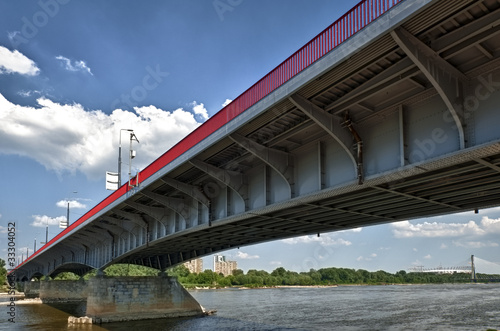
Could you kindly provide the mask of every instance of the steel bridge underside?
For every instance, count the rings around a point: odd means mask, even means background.
[[[261,111],[247,117],[228,129],[223,137],[201,141],[199,149],[129,192],[126,198],[107,208],[18,270],[18,274],[27,278],[70,271],[81,275],[94,268],[103,268],[115,263],[130,263],[162,269],[193,259],[228,249],[286,238],[343,230],[410,219],[481,209],[500,205],[500,95],[499,91],[500,73],[500,2],[495,0],[429,1],[413,14],[387,31],[363,30],[364,37],[371,36],[370,42],[357,48],[357,35],[347,42],[344,49],[334,50],[327,56],[343,58],[314,76],[303,78],[299,75],[291,85],[262,101]],[[390,11],[378,20],[390,24]]]

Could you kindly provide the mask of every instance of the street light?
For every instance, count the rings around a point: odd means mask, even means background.
[[[131,138],[132,141],[132,135],[134,135],[135,136],[132,129],[120,129],[119,142],[119,147],[118,166],[118,188],[121,187],[121,162],[122,164],[121,157],[121,141],[122,131],[126,131],[130,132]]]
[[[67,214],[65,222],[64,220],[60,221],[60,223],[59,227],[62,228],[66,228],[68,227],[70,223],[69,221],[70,205],[70,201],[68,198],[67,203]],[[77,191],[73,191],[74,194],[78,193]]]
[[[133,140],[137,141],[138,144],[139,142],[139,141],[134,132],[130,133],[130,138],[129,157],[129,174],[128,172],[129,178],[129,185],[130,187],[131,171],[131,163],[133,158],[135,158],[137,152],[132,149],[132,142]]]

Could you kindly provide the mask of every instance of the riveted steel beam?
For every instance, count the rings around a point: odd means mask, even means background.
[[[113,210],[114,213],[125,218],[125,220],[127,220],[134,223],[139,226],[143,228],[147,228],[148,224],[140,215],[123,211],[124,210],[120,210],[116,209],[118,210]]]
[[[352,162],[356,167],[356,158],[351,147],[353,143],[352,137],[346,129],[342,127],[343,118],[335,116],[325,111],[305,98],[298,94],[294,94],[288,98],[294,105],[336,140],[347,153]]]
[[[198,186],[191,185],[168,177],[162,177],[161,180],[168,185],[180,191],[198,201],[207,207],[210,207],[210,201],[208,197],[202,192]]]
[[[102,222],[97,222],[96,225],[114,233],[115,235],[120,236],[121,234],[130,232],[129,230],[119,226]]]
[[[290,196],[293,197],[294,185],[294,175],[293,171],[294,165],[293,160],[293,156],[289,153],[264,146],[248,138],[236,133],[230,134],[229,138],[268,165],[282,176],[289,185],[290,189]]]
[[[463,99],[463,85],[468,79],[464,74],[436,53],[436,52],[406,30],[401,27],[391,32],[391,35],[398,45],[423,73],[437,91],[449,110],[457,127],[459,136],[460,149],[465,149],[465,140],[464,125],[462,117]]]
[[[498,172],[500,172],[500,167],[487,161],[483,159],[477,158],[479,159],[474,159],[474,161],[485,166]]]
[[[142,194],[148,197],[166,207],[180,214],[184,219],[188,219],[190,214],[190,210],[189,210],[187,201],[184,199],[169,197],[155,193],[148,190],[144,189],[138,193]]]
[[[200,160],[196,159],[191,159],[189,163],[200,170],[232,189],[239,194],[245,203],[245,209],[248,209],[248,194],[247,189],[246,176],[238,172],[222,169]]]
[[[162,221],[166,214],[165,208],[149,206],[145,205],[135,202],[125,202],[127,205],[147,215],[160,222]]]
[[[128,232],[133,233],[133,231],[135,227],[136,224],[140,227],[144,227],[140,224],[137,224],[133,222],[131,222],[127,220],[120,219],[109,216],[103,216],[99,218],[112,224],[113,225],[123,229],[127,231]]]

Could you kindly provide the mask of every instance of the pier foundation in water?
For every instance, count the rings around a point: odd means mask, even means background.
[[[95,323],[101,323],[150,319],[195,316],[203,316],[203,310],[201,306],[182,286],[175,278],[166,276],[154,277],[107,277],[99,276],[86,281],[41,281],[38,286],[31,282],[25,284],[25,290],[33,295],[33,288],[40,287],[39,296],[43,303],[57,303],[81,301],[84,305],[84,315],[91,317]]]

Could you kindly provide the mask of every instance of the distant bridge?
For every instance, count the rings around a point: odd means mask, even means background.
[[[450,267],[443,267],[441,266],[433,268],[425,268],[422,266],[417,266],[407,269],[411,272],[422,273],[445,274],[470,274],[469,279],[474,282],[481,281],[500,281],[500,271],[494,275],[488,275],[484,273],[478,273],[476,269],[476,259],[474,255],[471,255],[470,263],[466,266]],[[492,262],[487,261],[480,259],[479,260],[492,264]],[[500,270],[500,265],[498,265],[498,269]]]
[[[101,269],[115,263],[128,263],[149,266],[161,270],[194,258],[237,247],[280,239],[430,216],[476,210],[500,205],[500,92],[500,3],[496,0],[364,0],[142,171],[130,183],[125,184],[15,268],[15,277],[22,280],[69,271],[82,275],[94,268]]]
[[[424,273],[445,274],[464,273],[471,274],[472,272],[471,266],[446,267],[438,266],[440,267],[429,268],[425,268],[422,266],[417,266],[407,269],[411,272]]]

